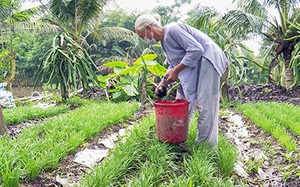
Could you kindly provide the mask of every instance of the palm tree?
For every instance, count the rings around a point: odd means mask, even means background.
[[[87,40],[92,41],[104,39],[106,40],[120,38],[124,38],[125,35],[132,35],[133,31],[118,27],[107,27],[101,28],[99,24],[101,20],[103,11],[105,6],[109,1],[103,0],[50,0],[49,10],[51,13],[51,17],[47,17],[43,19],[49,22],[49,23],[57,25],[61,29],[61,33],[54,37],[57,45],[53,45],[51,49],[47,52],[39,69],[40,75],[37,80],[37,81],[41,80],[50,74],[49,84],[55,83],[55,84],[60,85],[62,98],[64,100],[68,99],[68,90],[71,88],[77,89],[78,77],[81,81],[81,85],[85,90],[89,88],[89,83],[97,84],[95,73],[91,70],[96,67],[87,50],[90,49]],[[61,43],[57,43],[57,38],[63,39]],[[57,66],[57,61],[59,62],[60,66]],[[60,50],[56,50],[58,46]]]
[[[255,62],[255,58],[252,51],[250,51],[245,45],[241,44],[244,39],[247,39],[246,34],[241,33],[240,37],[236,37],[227,26],[226,23],[221,14],[214,9],[209,7],[203,7],[199,4],[193,11],[189,13],[191,17],[188,21],[195,27],[204,32],[208,34],[219,46],[224,52],[229,61],[232,62],[230,66],[224,74],[221,79],[221,84],[222,100],[228,100],[228,88],[227,84],[229,80],[227,79],[232,78],[234,81],[234,83],[238,83],[245,77],[245,73],[244,64],[248,62]],[[239,70],[239,72],[236,71]]]
[[[278,68],[284,70],[285,80],[285,88],[290,89],[294,81],[294,69],[291,65],[292,54],[295,49],[295,45],[299,42],[299,38],[295,37],[300,30],[292,25],[300,22],[300,17],[299,0],[265,0],[261,3],[257,0],[238,0],[238,9],[230,11],[225,17],[225,19],[229,26],[235,30],[235,35],[239,37],[242,30],[247,31],[247,33],[257,34],[267,41],[268,45],[263,46],[264,50],[268,51],[267,56],[272,56],[272,59],[269,63],[270,81],[272,84],[271,72],[273,68],[280,65],[280,60],[284,59],[283,67]],[[269,12],[270,8],[274,8],[279,13],[278,17],[269,17],[273,15]]]

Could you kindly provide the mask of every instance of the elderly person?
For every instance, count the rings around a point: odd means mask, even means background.
[[[164,83],[159,86],[156,91],[158,91],[163,86],[179,79],[181,85],[177,91],[177,98],[186,98],[189,102],[189,123],[197,110],[199,111],[198,122],[198,133],[196,138],[196,142],[209,142],[212,146],[217,147],[218,139],[218,120],[220,93],[220,78],[225,71],[229,63],[224,53],[214,41],[204,33],[197,29],[183,23],[171,23],[164,26],[160,26],[159,21],[159,16],[155,15],[145,14],[137,18],[135,25],[135,29],[138,36],[148,41],[149,43],[154,44],[159,41],[169,64],[168,70],[164,77]]]

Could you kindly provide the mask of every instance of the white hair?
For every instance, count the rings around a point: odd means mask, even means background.
[[[157,14],[153,15],[149,14],[144,14],[140,16],[139,16],[136,21],[135,24],[135,29],[141,31],[143,31],[147,25],[155,25],[160,26],[160,16]]]

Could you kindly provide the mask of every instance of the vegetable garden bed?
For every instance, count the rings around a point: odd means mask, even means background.
[[[61,160],[69,153],[74,152],[79,145],[83,144],[86,139],[88,139],[102,131],[106,127],[112,125],[127,118],[133,114],[138,108],[137,104],[121,103],[117,105],[112,103],[102,102],[87,102],[84,106],[65,114],[62,114],[48,120],[43,121],[43,123],[34,125],[22,130],[22,131],[17,137],[13,138],[6,136],[0,138],[0,165],[1,183],[5,186],[17,186],[22,181],[31,180],[35,179],[40,172],[47,170],[56,168]],[[113,110],[114,108],[118,108],[118,110]]]
[[[262,103],[237,105],[239,112],[231,110],[222,109],[220,113],[220,138],[218,152],[205,145],[195,145],[194,141],[196,134],[196,122],[193,120],[189,133],[189,138],[186,143],[178,145],[165,144],[158,141],[155,134],[155,116],[151,114],[139,119],[146,112],[140,111],[134,115],[139,117],[129,117],[138,109],[137,104],[131,104],[125,103],[115,104],[104,102],[88,102],[84,106],[67,113],[61,114],[25,129],[15,138],[1,137],[1,167],[1,173],[3,186],[17,186],[17,182],[24,186],[59,186],[65,182],[64,186],[77,184],[79,186],[210,186],[299,186],[299,136],[297,129],[298,119],[295,115],[300,107],[281,103]],[[89,148],[98,148],[102,146],[99,142],[99,138],[128,126],[133,127],[124,137],[117,140],[115,148],[110,149],[108,157],[104,159],[94,167],[90,168],[74,162],[76,152]],[[284,144],[276,134],[283,134],[290,137],[291,146]],[[264,123],[274,125],[279,128],[273,132],[264,127]],[[232,119],[237,116],[241,117],[242,125],[235,123]],[[290,111],[286,112],[270,112],[270,108],[275,108],[279,111]],[[125,123],[117,123],[126,119]],[[240,133],[241,129],[248,132]],[[270,126],[271,130],[277,128]],[[278,133],[278,129],[283,133]]]

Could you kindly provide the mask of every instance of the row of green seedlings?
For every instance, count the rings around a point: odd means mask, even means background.
[[[299,124],[300,118],[299,114],[300,112],[300,107],[295,106],[287,103],[278,103],[274,102],[266,103],[256,102],[258,103],[249,103],[237,105],[237,108],[243,111],[243,113],[257,125],[261,127],[265,131],[269,133],[284,147],[285,147],[288,152],[296,151],[296,141],[290,134],[290,132],[296,135],[300,135],[300,122]]]
[[[189,131],[189,137],[184,147],[177,144],[171,144],[159,142],[155,134],[155,119],[154,115],[150,115],[137,124],[121,143],[111,152],[110,156],[106,159],[98,166],[94,168],[89,174],[85,175],[83,181],[79,186],[129,186],[133,187],[150,186],[166,186],[170,187],[175,186],[234,186],[234,180],[232,174],[238,153],[232,144],[223,136],[220,138],[217,152],[208,145],[200,143],[195,145],[196,129],[196,123],[194,119]]]
[[[57,115],[63,113],[67,112],[70,108],[75,108],[84,105],[84,100],[81,99],[77,97],[72,97],[74,98],[69,99],[67,103],[63,103],[58,105],[45,108],[44,109],[36,106],[37,105],[28,105],[20,106],[13,108],[4,108],[3,111],[4,120],[6,125],[11,125],[16,124],[30,120],[36,119],[40,119],[49,117]]]
[[[15,138],[11,138],[8,136],[4,136],[0,138],[0,186],[12,187],[16,187],[23,181],[33,180],[39,173],[49,169],[53,169],[57,167],[60,161],[69,153],[74,153],[77,147],[83,144],[85,140],[90,138],[100,132],[105,128],[129,118],[134,112],[138,110],[138,104],[134,103],[131,104],[127,103],[115,103],[90,101],[85,103],[85,105],[68,113],[62,114],[46,120],[39,124],[23,129],[21,133]]]

